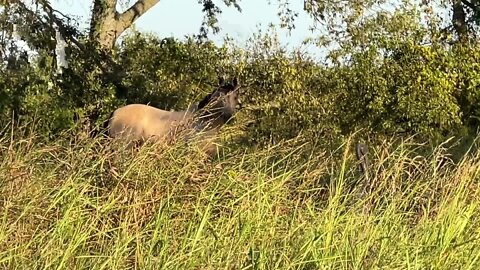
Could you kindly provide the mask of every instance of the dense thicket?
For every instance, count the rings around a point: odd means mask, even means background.
[[[54,75],[55,62],[50,49],[40,50],[37,57],[28,61],[13,43],[9,43],[9,53],[0,69],[0,110],[2,124],[12,119],[25,121],[35,119],[39,128],[51,136],[64,129],[101,123],[117,105],[135,102],[148,103],[163,109],[181,109],[196,101],[211,90],[219,74],[238,75],[245,86],[243,90],[245,108],[238,117],[248,139],[253,142],[263,143],[295,137],[300,134],[310,140],[334,141],[362,128],[365,135],[376,137],[395,134],[407,136],[415,134],[423,139],[437,140],[454,135],[468,135],[476,132],[479,123],[480,105],[479,45],[475,38],[460,41],[433,19],[423,20],[423,16],[430,13],[420,12],[416,6],[405,6],[393,12],[380,12],[351,23],[341,38],[337,38],[325,61],[317,61],[299,50],[286,51],[271,33],[255,35],[243,48],[229,43],[219,47],[210,42],[200,42],[193,37],[182,40],[158,37],[134,32],[126,36],[113,54],[113,60],[121,69],[122,84],[121,89],[93,60],[96,56],[72,47],[68,50],[70,66],[62,75]]]

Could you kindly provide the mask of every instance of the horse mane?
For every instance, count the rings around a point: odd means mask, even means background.
[[[212,94],[211,93],[207,95],[198,103],[197,110],[201,110],[205,107],[206,107],[209,102],[210,102]]]

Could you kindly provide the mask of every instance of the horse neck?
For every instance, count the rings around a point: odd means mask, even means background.
[[[211,120],[212,129],[219,130],[225,123],[225,122],[222,116],[221,115]]]
[[[216,116],[217,115],[206,117],[208,116],[202,116],[201,112],[195,117],[195,122],[194,126],[197,131],[209,131],[218,132],[221,127],[225,124],[224,118],[220,116],[222,115]]]
[[[222,114],[218,112],[213,114],[209,112],[204,110],[207,105],[208,107],[208,103],[202,105],[202,103],[209,99],[209,95],[199,102],[189,107],[189,108],[194,116],[195,120],[194,121],[194,126],[197,131],[203,130],[204,131],[211,131],[216,132],[226,123]]]

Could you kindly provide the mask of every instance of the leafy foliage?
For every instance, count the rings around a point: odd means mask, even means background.
[[[172,38],[159,39],[157,37],[135,33],[124,39],[117,55],[119,63],[125,70],[124,84],[128,87],[129,91],[127,98],[128,102],[150,103],[154,106],[166,109],[183,109],[212,91],[212,87],[217,85],[218,70],[226,59],[226,48],[217,48],[212,42],[198,43],[192,38],[188,38],[184,43]],[[145,59],[145,55],[150,56]]]

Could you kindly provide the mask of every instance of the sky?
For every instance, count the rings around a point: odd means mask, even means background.
[[[203,18],[202,7],[197,0],[162,0],[137,20],[134,27],[139,31],[153,33],[162,38],[169,37],[183,38],[187,35],[198,34]],[[226,7],[222,1],[218,0],[214,2],[219,5],[223,11],[219,18],[219,24],[221,28],[221,33],[209,36],[216,44],[221,44],[224,37],[228,35],[240,46],[259,29],[266,30],[270,23],[279,24],[278,11],[278,5],[275,0],[270,5],[268,0],[239,0],[242,12],[237,11],[234,7]],[[304,39],[313,35],[308,29],[313,21],[303,9],[303,0],[293,0],[291,8],[300,13],[295,22],[296,28],[290,32],[286,31],[279,31],[280,42],[290,49],[301,45]],[[53,7],[65,14],[78,16],[81,27],[87,27],[92,3],[90,0],[52,0]],[[320,49],[311,45],[305,48],[313,57],[322,53]],[[119,11],[125,10],[133,1],[119,0]]]

